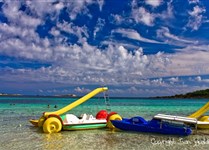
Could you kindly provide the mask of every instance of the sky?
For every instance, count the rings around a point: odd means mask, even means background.
[[[0,0],[0,93],[17,93],[27,95],[57,95],[70,94],[83,95],[98,87],[105,86],[109,87],[109,96],[140,97],[166,96],[185,93],[209,88],[209,2],[205,0],[98,0],[36,0],[32,1],[10,0]]]

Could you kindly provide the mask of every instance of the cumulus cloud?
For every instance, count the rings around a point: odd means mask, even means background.
[[[87,93],[91,91],[92,90],[82,87],[77,87],[73,90],[76,92],[81,93]]]
[[[190,14],[189,20],[186,26],[194,30],[198,30],[199,28],[202,24],[204,22],[203,15],[206,11],[207,10],[203,7],[199,7],[201,6],[197,5],[193,7],[192,11],[188,11],[189,16]]]
[[[168,79],[171,83],[179,82],[179,78],[177,77],[173,77]]]
[[[8,9],[11,9],[9,8],[5,9],[4,13],[6,13],[9,20],[10,22],[11,20],[11,23],[22,26],[29,27],[36,27],[42,23],[42,20],[40,18],[36,18],[31,16],[29,16],[21,12],[16,10],[16,9],[11,12],[9,11],[8,13]]]
[[[153,26],[154,24],[155,16],[156,15],[151,13],[143,7],[138,7],[136,2],[134,0],[132,3],[132,16],[135,21],[135,22],[140,23],[142,23],[148,26]]]
[[[154,7],[158,7],[162,2],[161,0],[146,0],[145,3],[150,5]]]
[[[172,2],[173,2],[172,0],[167,2],[163,2],[160,0],[146,0],[145,3],[155,8],[159,6],[164,3],[165,3],[166,6],[164,10],[160,11],[156,11],[153,9],[147,9],[141,5],[139,1],[134,0],[132,3],[131,7],[132,7],[131,15],[133,19],[136,23],[141,23],[147,26],[152,27],[156,25],[155,22],[156,19],[162,20],[164,23],[165,24],[170,24],[170,20],[174,18],[173,6]],[[118,17],[117,19],[119,19]]]
[[[89,45],[86,43],[81,47],[76,45],[69,47],[70,51],[67,50],[67,48],[63,47],[64,49],[56,47],[55,48],[53,56],[50,61],[53,64],[49,67],[41,67],[43,68],[33,70],[33,69],[13,70],[23,78],[29,76],[30,76],[30,80],[37,81],[43,81],[65,83],[72,83],[74,84],[78,82],[81,84],[94,83],[101,84],[107,83],[111,84],[126,83],[132,82],[134,79],[141,78],[144,74],[144,73],[150,76],[148,73],[149,67],[154,65],[155,63],[159,65],[162,63],[159,56],[158,56],[160,61],[153,61],[147,56],[143,54],[143,50],[141,48],[134,51],[135,52],[130,52],[122,46],[110,46],[104,51],[102,51],[93,46]],[[41,59],[36,56],[36,53],[30,53],[30,57],[36,57],[36,60]],[[28,58],[29,57],[26,52],[22,57]],[[23,50],[19,49],[18,51],[22,53]]]
[[[201,81],[202,80],[201,76],[198,76],[194,79],[197,81]]]
[[[111,22],[114,24],[120,25],[121,24],[127,20],[122,16],[118,14],[111,14]]]
[[[195,80],[199,82],[202,82],[209,83],[209,79],[202,79],[202,77],[201,76],[197,76],[196,78],[195,76]]]
[[[159,85],[163,85],[164,83],[163,79],[161,78],[157,79],[155,79],[151,81],[153,83],[151,84]]]

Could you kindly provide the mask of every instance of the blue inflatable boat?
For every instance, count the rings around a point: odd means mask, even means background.
[[[158,133],[162,134],[179,135],[186,136],[191,134],[192,132],[191,128],[188,127],[184,125],[169,123],[170,122],[165,122],[159,119],[153,119],[149,121],[146,121],[144,118],[140,117],[132,117],[134,118],[126,119],[128,118],[124,118],[121,120],[111,120],[112,124],[117,128],[121,130],[131,131],[142,132]]]

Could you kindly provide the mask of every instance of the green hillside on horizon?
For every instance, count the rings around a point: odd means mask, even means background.
[[[209,89],[204,89],[206,90],[199,90],[192,92],[191,92],[184,94],[178,94],[173,96],[169,96],[157,97],[158,98],[209,98]]]

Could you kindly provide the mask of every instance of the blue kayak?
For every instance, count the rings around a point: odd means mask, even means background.
[[[167,122],[157,119],[153,119],[149,121],[146,121],[144,118],[140,117],[136,116],[138,117],[129,118],[131,119],[124,118],[121,120],[111,120],[112,124],[117,128],[121,130],[131,131],[142,132],[158,133],[163,134],[179,135],[186,136],[191,134],[192,132],[191,128],[187,127],[184,125],[175,124]]]

